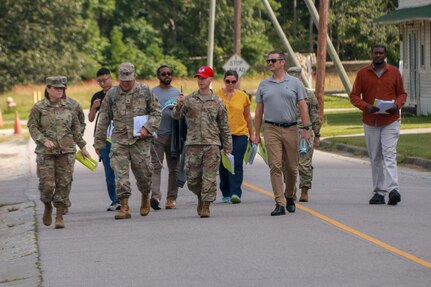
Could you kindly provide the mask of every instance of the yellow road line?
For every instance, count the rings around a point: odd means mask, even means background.
[[[431,269],[431,262],[424,260],[404,251],[403,251],[392,246],[375,238],[357,230],[352,228],[318,212],[315,211],[300,204],[296,204],[297,208],[310,214],[337,227],[341,229],[357,236],[363,239],[387,250],[393,253],[403,257],[411,261]],[[260,188],[246,182],[243,182],[243,185],[251,189],[270,197],[274,197],[273,193]]]

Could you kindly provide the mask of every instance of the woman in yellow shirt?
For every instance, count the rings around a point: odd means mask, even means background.
[[[223,196],[222,201],[226,203],[232,203],[236,204],[241,202],[241,196],[242,192],[241,187],[243,179],[243,160],[246,149],[247,148],[248,140],[253,141],[254,139],[254,135],[250,111],[250,100],[247,94],[240,90],[236,89],[238,81],[238,75],[236,71],[230,70],[224,74],[225,87],[215,92],[224,102],[227,110],[229,127],[232,135],[234,162],[234,174],[232,174],[224,168],[221,163],[219,168],[220,182],[220,186]]]

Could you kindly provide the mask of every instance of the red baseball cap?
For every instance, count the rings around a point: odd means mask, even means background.
[[[198,69],[197,74],[194,75],[194,79],[195,78],[199,76],[203,78],[214,77],[214,71],[208,66],[203,66]]]

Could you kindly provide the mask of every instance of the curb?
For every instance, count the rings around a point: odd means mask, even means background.
[[[41,286],[41,275],[39,259],[39,253],[38,246],[36,242],[37,237],[36,228],[35,210],[36,206],[34,201],[28,201],[26,202],[8,205],[4,205],[0,207],[0,243],[1,247],[0,266],[0,286]]]
[[[364,148],[359,147],[340,143],[336,143],[338,144],[335,144],[335,148],[337,151],[344,152],[357,156],[369,157],[368,156],[368,151]],[[411,165],[431,171],[431,160],[415,157],[406,157],[399,163],[402,164],[407,164]],[[322,148],[329,147],[331,146],[331,144],[324,140],[322,140],[321,145]],[[324,150],[328,152],[332,152],[334,151],[328,150]],[[396,160],[400,160],[399,156]]]

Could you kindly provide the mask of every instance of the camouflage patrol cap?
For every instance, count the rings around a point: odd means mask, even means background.
[[[135,79],[135,68],[133,64],[129,63],[122,63],[119,67],[119,80],[122,81],[131,81]]]
[[[59,76],[59,79],[60,77],[62,82],[66,87],[67,85],[67,77],[65,76]]]
[[[300,67],[290,67],[287,71],[288,74],[300,74],[302,70],[302,68]]]
[[[66,86],[62,77],[63,76],[53,76],[51,77],[47,77],[46,80],[46,85],[49,86],[54,87],[65,88]],[[66,80],[67,82],[67,77]]]

